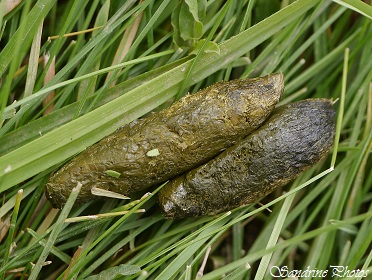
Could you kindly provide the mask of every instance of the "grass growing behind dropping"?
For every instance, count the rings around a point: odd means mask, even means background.
[[[5,0],[0,3],[0,167],[0,189],[2,200],[0,207],[0,279],[96,279],[100,276],[104,279],[196,279],[270,279],[281,267],[291,271],[309,268],[332,273],[332,266],[339,266],[356,279],[368,279],[354,272],[358,269],[372,274],[371,260],[372,218],[371,128],[372,116],[372,7],[360,1],[241,1],[158,1],[66,1],[40,0],[22,2],[19,6],[5,9]],[[70,158],[123,125],[152,111],[166,107],[187,92],[192,92],[222,80],[260,76],[281,71],[285,78],[285,91],[280,104],[308,98],[333,98],[338,116],[335,147],[326,159],[288,185],[263,198],[260,202],[213,217],[178,220],[164,220],[156,204],[156,193],[162,185],[148,193],[128,200],[110,199],[103,202],[93,201],[78,207],[72,207],[79,188],[74,191],[64,209],[54,210],[44,196],[44,188],[49,175]]]

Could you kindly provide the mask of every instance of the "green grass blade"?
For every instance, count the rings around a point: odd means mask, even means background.
[[[24,33],[21,33],[22,30],[18,30],[0,53],[0,76],[4,76],[3,75],[11,61],[12,61],[15,56],[19,54],[14,52],[14,50],[18,39],[21,35],[22,44],[25,44],[30,40],[28,39],[33,37],[39,25],[55,3],[57,0],[39,0],[37,5],[35,5],[28,15],[24,23],[25,27]]]
[[[332,0],[335,2],[346,7],[355,11],[367,17],[372,20],[372,7],[370,6],[366,3],[362,1],[354,0]]]
[[[280,210],[280,212],[278,216],[278,218],[274,226],[273,231],[268,242],[266,246],[267,249],[274,246],[277,242],[287,215],[289,211],[295,196],[293,195],[288,197],[287,197],[284,201],[283,205]],[[269,267],[270,259],[271,261],[272,254],[269,254],[264,256],[261,260],[255,276],[255,280],[259,280],[264,279],[265,274]]]
[[[18,215],[23,192],[23,190],[22,189],[17,192],[16,202],[15,200],[15,202],[14,209],[11,220],[8,232],[8,237],[6,241],[5,251],[5,255],[3,259],[1,261],[1,265],[2,267],[6,265],[9,260],[9,257],[11,253],[13,245],[13,239],[16,227],[17,219]],[[0,272],[0,280],[4,279],[5,272],[3,271],[4,272]]]
[[[68,199],[65,206],[61,212],[59,217],[51,233],[37,262],[33,268],[29,277],[29,279],[33,279],[31,280],[37,279],[42,266],[50,252],[52,248],[52,247],[56,240],[64,225],[64,222],[68,215],[79,193],[81,186],[79,182],[76,187],[72,190],[71,194]]]

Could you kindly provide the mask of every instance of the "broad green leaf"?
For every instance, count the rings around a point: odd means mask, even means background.
[[[205,17],[206,11],[206,1],[186,0],[180,3],[174,10],[172,14],[172,25],[174,29],[173,38],[176,45],[181,48],[187,48],[195,44],[195,41],[198,41],[203,35],[203,29],[204,27],[202,22]]]
[[[209,41],[208,40],[207,45],[204,50],[204,52],[208,53],[212,53],[213,52],[217,54],[220,54],[220,50],[218,45],[215,43],[211,41]],[[190,54],[197,54],[200,50],[204,44],[205,42],[204,38],[203,40],[199,40],[193,48]]]
[[[190,40],[199,39],[202,37],[203,33],[203,25],[199,20],[197,16],[190,11],[190,7],[184,2],[182,2],[179,15],[178,16],[179,25],[181,38],[186,41]]]

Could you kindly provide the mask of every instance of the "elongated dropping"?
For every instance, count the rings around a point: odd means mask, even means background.
[[[187,95],[169,108],[143,119],[137,120],[125,126],[84,151],[73,159],[54,174],[48,181],[46,194],[53,206],[59,208],[63,206],[73,187],[80,181],[83,185],[77,201],[84,202],[97,197],[90,192],[93,187],[109,190],[125,195],[153,186],[192,169],[209,160],[247,135],[261,125],[273,110],[283,91],[284,86],[282,74],[273,74],[260,78],[237,80],[217,83],[194,94]]]
[[[258,129],[237,144],[229,148],[215,158],[195,169],[168,182],[159,193],[159,202],[165,216],[169,218],[180,218],[204,215],[211,215],[236,208],[256,201],[271,192],[276,188],[284,185],[295,178],[302,172],[313,166],[329,152],[333,142],[335,127],[335,112],[329,99],[310,99],[280,107],[274,111],[273,115]]]

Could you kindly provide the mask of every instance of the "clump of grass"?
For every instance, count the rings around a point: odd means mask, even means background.
[[[291,271],[309,268],[333,273],[331,266],[340,266],[344,273],[353,273],[357,270],[372,271],[370,246],[372,238],[371,218],[372,180],[370,155],[372,132],[372,49],[371,6],[360,1],[252,1],[149,1],[82,1],[40,1],[23,1],[17,6],[5,9],[5,4],[13,1],[1,1],[0,8],[0,190],[3,202],[0,208],[0,279],[26,278],[37,279],[79,279],[99,277],[110,279],[122,274],[125,279],[195,279],[197,275],[203,279],[268,279],[281,268]],[[43,193],[48,176],[71,157],[123,125],[152,111],[163,108],[187,92],[194,92],[217,81],[265,75],[277,71],[284,73],[286,87],[281,103],[312,97],[339,99],[334,106],[338,113],[337,145],[329,157],[286,187],[266,197],[258,204],[250,205],[218,216],[181,220],[165,220],[159,212],[155,196],[160,187],[143,197],[134,197],[130,203],[113,198],[103,202],[91,202],[72,208],[75,191],[62,211],[51,208]]]

